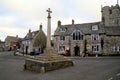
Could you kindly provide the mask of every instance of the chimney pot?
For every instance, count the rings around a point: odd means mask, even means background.
[[[58,26],[61,26],[61,21],[59,19],[58,24]]]
[[[42,30],[42,22],[40,25],[40,30]]]
[[[74,25],[74,20],[72,18],[72,25]]]

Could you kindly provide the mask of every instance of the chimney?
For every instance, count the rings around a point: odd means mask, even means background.
[[[16,35],[16,38],[18,38],[18,35]]]
[[[39,27],[39,30],[42,30],[42,22]]]
[[[74,20],[72,18],[72,25],[74,25]]]
[[[58,26],[61,26],[61,21],[59,19],[58,24]]]
[[[29,33],[31,33],[31,29],[29,29]]]

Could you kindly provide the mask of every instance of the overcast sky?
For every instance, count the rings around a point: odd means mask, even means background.
[[[18,35],[18,36],[23,38],[27,33],[30,28],[33,32],[34,31],[39,29],[39,26],[42,22],[44,32],[46,33],[47,29],[47,14],[46,10],[49,8],[51,8],[52,11],[51,18],[52,16],[51,20],[52,34],[53,34],[57,26],[57,22],[59,19],[62,23],[63,24],[71,24],[72,19],[76,20],[75,21],[75,23],[83,23],[96,22],[101,20],[101,5],[105,6],[108,5],[115,5],[117,2],[117,0],[0,0],[0,38],[3,42],[7,35],[11,36],[15,36]]]

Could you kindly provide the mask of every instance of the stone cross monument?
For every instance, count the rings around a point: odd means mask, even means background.
[[[47,20],[48,18],[47,27],[47,45],[46,46],[48,50],[51,49],[51,17],[50,13],[52,13],[52,12],[49,7],[47,11],[48,13],[48,15]]]
[[[25,62],[24,69],[27,70],[37,72],[41,72],[42,73],[58,69],[63,68],[69,67],[74,65],[73,64],[73,63],[71,59],[67,59],[62,56],[58,55],[56,55],[58,54],[54,52],[54,49],[52,49],[51,44],[51,17],[50,13],[52,13],[52,12],[49,7],[47,11],[48,13],[48,15],[47,20],[48,18],[47,27],[47,41],[46,48],[45,52],[38,57],[31,58],[31,57],[26,59]]]

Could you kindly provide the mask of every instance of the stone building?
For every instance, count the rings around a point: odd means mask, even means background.
[[[5,42],[4,42],[0,40],[0,52],[4,51],[5,47]]]
[[[107,6],[103,7],[102,10],[102,21],[98,22],[89,23],[81,24],[75,24],[74,20],[72,20],[72,24],[64,25],[61,24],[61,21],[58,21],[58,25],[56,31],[55,29],[54,37],[53,42],[54,40],[54,47],[57,52],[61,54],[65,54],[66,50],[69,50],[70,55],[81,55],[83,53],[88,53],[92,55],[96,54],[105,55],[116,54],[120,54],[120,8],[118,4],[114,5],[116,6],[110,6],[112,7]]]
[[[24,53],[28,53],[28,54],[35,51],[39,49],[41,49],[42,52],[45,47],[46,41],[46,36],[42,29],[42,25],[40,25],[40,29],[36,31],[31,32],[31,30],[29,30],[29,31],[22,41],[22,45],[24,52]]]
[[[18,35],[16,37],[12,36],[7,36],[5,39],[5,50],[11,50],[9,51],[13,50],[17,50],[15,49],[20,48],[21,44],[21,39],[23,38],[19,38]]]
[[[40,30],[39,31],[33,39],[33,46],[35,50],[41,49],[40,50],[42,54],[46,46],[46,36],[42,29],[42,25],[40,25]]]
[[[103,7],[101,11],[102,15],[102,22],[104,25],[105,26],[120,26],[120,8],[119,4],[114,5],[116,6],[110,6],[112,7],[107,6]]]

